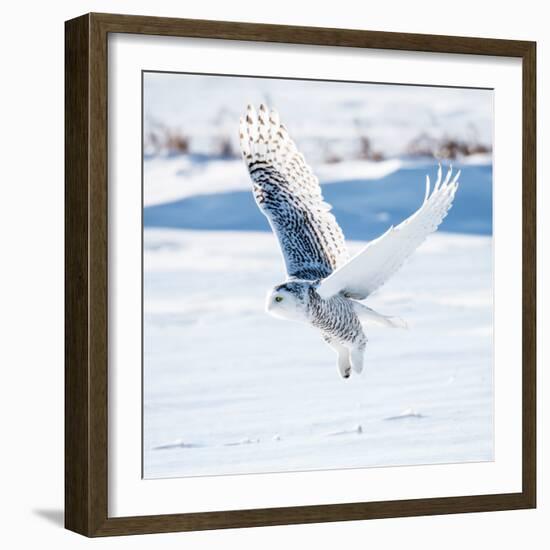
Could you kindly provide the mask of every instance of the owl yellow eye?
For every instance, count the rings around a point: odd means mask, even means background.
[[[283,297],[279,296],[276,296],[275,299],[276,302],[281,302],[283,301]]]

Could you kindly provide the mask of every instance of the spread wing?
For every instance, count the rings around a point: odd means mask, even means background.
[[[430,177],[426,177],[426,194],[422,206],[412,215],[396,227],[392,227],[381,236],[367,245],[363,250],[323,281],[317,291],[324,299],[339,293],[359,300],[364,299],[386,282],[425,239],[430,234],[436,230],[450,209],[457,189],[460,171],[451,179],[453,171],[449,170],[443,183],[441,166],[439,166],[437,183],[430,192]]]
[[[330,212],[331,207],[323,199],[319,183],[280,121],[277,113],[261,105],[257,113],[252,106],[248,106],[246,116],[240,121],[240,140],[242,153],[253,183],[254,197],[259,207],[268,220],[278,240],[288,276],[306,280],[315,280],[325,278],[346,261],[348,257],[343,234],[334,216]]]

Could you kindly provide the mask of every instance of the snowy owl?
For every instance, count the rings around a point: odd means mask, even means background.
[[[450,169],[443,182],[441,165],[435,185],[431,189],[429,176],[426,177],[426,192],[424,202],[416,212],[396,227],[391,227],[352,258],[348,256],[343,233],[332,213],[330,205],[324,202],[319,182],[290,137],[276,112],[260,105],[258,112],[249,104],[246,115],[240,119],[240,142],[243,156],[253,184],[253,192],[257,205],[268,220],[278,240],[286,268],[287,280],[268,291],[266,311],[276,317],[307,323],[319,330],[323,338],[336,352],[338,369],[343,378],[349,378],[352,371],[361,373],[367,340],[363,326],[370,323],[390,327],[407,327],[401,319],[380,314],[360,302],[367,298],[390,278],[430,233],[435,231],[450,209],[457,189],[460,172],[453,176]]]

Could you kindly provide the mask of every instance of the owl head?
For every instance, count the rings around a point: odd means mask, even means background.
[[[307,322],[307,309],[308,293],[310,284],[303,282],[291,281],[276,286],[268,293],[266,303],[266,309],[269,314],[282,319]]]

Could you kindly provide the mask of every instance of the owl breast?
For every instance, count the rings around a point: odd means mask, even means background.
[[[322,299],[316,292],[312,292],[309,297],[308,312],[310,323],[321,331],[326,340],[331,341],[336,341],[343,344],[352,344],[366,340],[360,321],[353,306],[353,302],[343,296],[337,295],[327,299]]]

